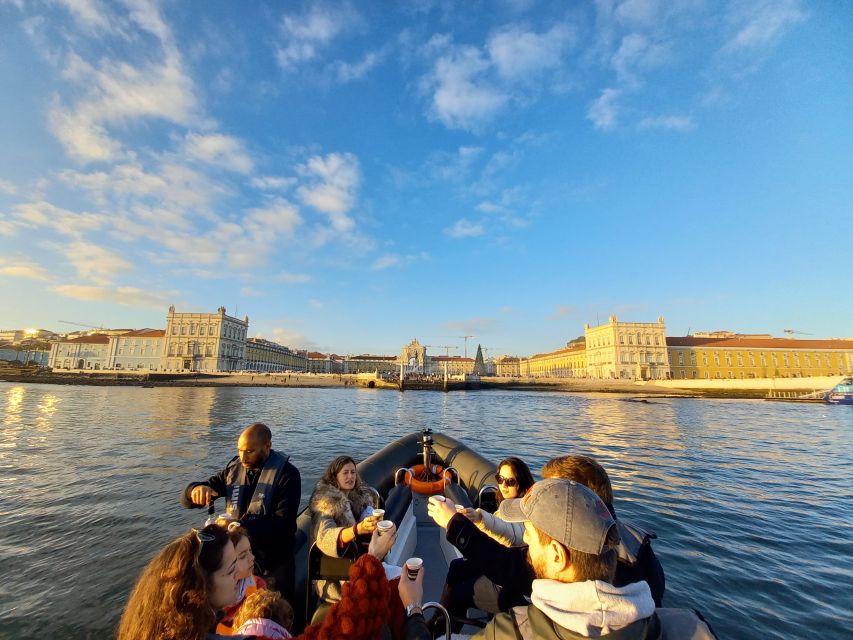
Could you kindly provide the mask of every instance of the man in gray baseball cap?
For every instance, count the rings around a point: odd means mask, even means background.
[[[659,640],[663,638],[711,639],[715,637],[706,624],[690,610],[660,609],[658,615],[648,584],[641,580],[618,588],[612,585],[617,563],[619,538],[615,519],[600,498],[590,489],[571,480],[551,478],[538,482],[524,498],[504,500],[497,515],[509,522],[525,522],[524,540],[528,547],[528,560],[535,573],[530,606],[514,607],[510,612],[497,614],[485,628],[472,637],[493,640],[541,639],[550,640],[608,636],[620,640]],[[415,625],[407,623],[405,638],[430,637]],[[400,592],[405,605],[408,591],[401,588]]]

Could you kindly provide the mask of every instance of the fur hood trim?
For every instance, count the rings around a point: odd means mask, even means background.
[[[359,484],[353,489],[346,493],[336,487],[321,480],[317,483],[309,503],[312,515],[333,518],[338,526],[346,527],[354,525],[359,515],[369,506],[378,507],[379,495],[375,489],[363,483]]]

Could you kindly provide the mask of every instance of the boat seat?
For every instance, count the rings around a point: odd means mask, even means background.
[[[398,528],[400,527],[403,519],[407,512],[412,500],[412,492],[410,487],[406,485],[399,485],[392,488],[385,500],[385,519],[393,521]]]
[[[323,609],[320,619],[325,616],[328,606],[323,607],[324,602],[318,607],[316,603],[319,598],[315,588],[314,583],[319,580],[336,581],[348,581],[350,566],[355,562],[356,551],[354,545],[349,545],[343,557],[328,556],[321,551],[315,542],[311,546],[308,553],[305,600],[305,621],[317,622],[313,618],[320,614],[320,610]]]
[[[473,507],[472,502],[466,490],[459,485],[447,483],[444,490],[445,497],[454,503],[466,507]]]

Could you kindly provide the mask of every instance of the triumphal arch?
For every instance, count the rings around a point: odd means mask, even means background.
[[[426,348],[419,343],[417,339],[413,339],[410,343],[402,348],[400,360],[407,368],[409,372],[420,373],[426,373],[427,363]]]

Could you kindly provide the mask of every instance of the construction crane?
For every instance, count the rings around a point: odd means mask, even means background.
[[[85,327],[91,329],[104,329],[104,326],[97,326],[88,324],[69,321],[63,320],[58,320],[59,323],[67,324],[81,327]]]
[[[804,335],[813,335],[813,334],[792,329],[783,329],[783,332],[789,335],[799,334]]]
[[[467,358],[467,339],[475,337],[472,335],[468,335],[460,337],[463,338],[465,342],[464,351],[464,357]]]
[[[449,350],[452,349],[458,349],[458,347],[456,346],[442,345],[422,345],[422,346],[430,348],[443,349],[445,349],[446,353],[446,357],[449,357]]]

